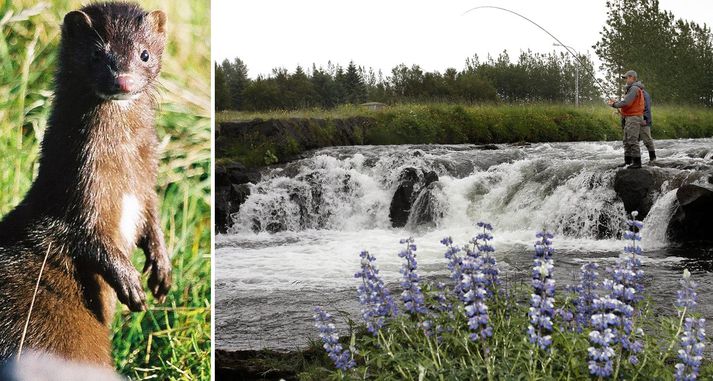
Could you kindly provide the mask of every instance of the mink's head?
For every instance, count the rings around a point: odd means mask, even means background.
[[[62,38],[60,56],[60,73],[58,81],[77,90],[90,92],[101,99],[110,100],[121,100],[134,99],[153,86],[160,72],[161,59],[166,39],[165,29],[166,15],[161,11],[146,12],[137,5],[129,3],[109,2],[111,3],[95,3],[66,15],[62,27]]]

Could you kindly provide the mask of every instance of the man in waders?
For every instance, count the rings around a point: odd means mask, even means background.
[[[634,169],[641,168],[641,156],[639,144],[639,139],[644,121],[644,117],[645,101],[642,86],[635,71],[631,70],[624,75],[627,85],[624,99],[616,102],[611,99],[607,102],[610,106],[620,109],[620,113],[624,119],[624,137],[623,142],[624,146],[625,164],[629,169]]]

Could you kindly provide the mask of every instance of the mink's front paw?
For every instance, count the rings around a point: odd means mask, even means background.
[[[119,301],[127,306],[132,312],[138,312],[146,310],[146,295],[143,289],[140,274],[133,267],[127,271],[119,271],[116,275],[115,282],[108,280],[116,292]]]
[[[172,281],[172,269],[170,260],[166,252],[152,255],[148,258],[143,272],[149,272],[148,286],[152,293],[159,303],[163,303],[167,294],[170,289]]]

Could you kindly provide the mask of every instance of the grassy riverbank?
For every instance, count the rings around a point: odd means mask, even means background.
[[[158,192],[161,197],[161,216],[167,245],[173,264],[173,286],[164,304],[158,305],[149,295],[148,312],[131,313],[124,307],[119,308],[113,327],[113,353],[119,372],[134,379],[189,380],[210,380],[210,303],[211,297],[210,274],[210,86],[209,5],[206,1],[194,0],[187,3],[148,1],[141,4],[148,9],[163,9],[168,15],[169,43],[163,59],[160,91],[161,107],[157,121],[162,147]],[[20,202],[31,183],[36,170],[40,141],[45,130],[52,101],[52,81],[59,38],[59,26],[65,13],[86,3],[78,0],[58,0],[51,3],[26,0],[17,0],[0,4],[0,158],[0,217]],[[136,267],[142,269],[143,255],[138,251],[135,256]]]
[[[223,112],[216,114],[216,123],[277,119],[281,121],[307,120],[310,129],[316,129],[321,140],[307,145],[296,135],[264,137],[252,132],[249,139],[236,140],[231,138],[217,139],[217,154],[220,159],[240,161],[249,166],[259,166],[271,161],[283,161],[305,150],[307,146],[326,146],[338,132],[333,126],[335,120],[355,118],[365,118],[371,121],[354,138],[358,144],[380,145],[385,144],[488,144],[499,143],[621,140],[620,116],[613,110],[605,105],[588,105],[577,108],[572,106],[543,104],[527,105],[484,105],[468,106],[441,104],[405,104],[387,107],[378,111],[370,111],[358,106],[344,106],[331,110],[318,110],[280,111],[264,113]],[[713,136],[713,110],[700,107],[684,107],[662,106],[654,108],[654,125],[652,132],[655,139],[697,138]],[[230,126],[223,124],[221,130],[228,136]],[[315,121],[327,121],[319,126]]]

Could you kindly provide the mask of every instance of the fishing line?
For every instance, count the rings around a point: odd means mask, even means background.
[[[589,67],[584,65],[577,55],[574,52],[551,33],[543,27],[532,20],[519,13],[502,7],[494,6],[480,6],[472,8],[463,13],[463,16],[470,12],[480,9],[495,9],[505,11],[520,17],[533,24],[546,33],[556,41],[563,47],[564,47],[569,54],[579,63],[580,67],[585,68],[585,70],[591,77],[596,85],[602,90],[605,97],[610,94],[614,94],[616,92],[610,92],[605,89]]]

